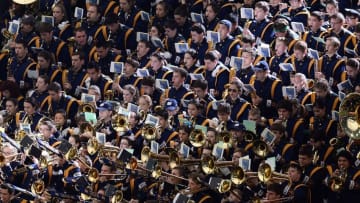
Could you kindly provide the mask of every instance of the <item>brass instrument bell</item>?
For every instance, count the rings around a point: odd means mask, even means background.
[[[199,129],[194,129],[190,134],[189,139],[190,143],[195,147],[201,147],[205,144],[206,140],[206,139],[205,135],[203,131]]]
[[[88,140],[87,145],[87,150],[90,155],[93,155],[99,151],[100,147],[99,143],[96,138],[97,137],[92,137]]]
[[[114,96],[114,91],[112,90],[107,90],[104,94],[104,100],[107,101],[113,100]]]
[[[117,190],[111,199],[111,203],[121,203],[123,200],[123,194],[121,190]]]
[[[96,132],[91,124],[87,122],[83,123],[80,125],[80,134],[86,133],[87,132],[91,132],[89,133],[93,136],[91,137],[96,137]]]
[[[128,131],[128,121],[126,116],[121,114],[115,114],[117,115],[113,116],[112,121],[112,125],[113,129],[117,132],[124,132]]]
[[[79,106],[79,112],[87,112],[94,113],[96,112],[96,108],[94,104],[87,102],[83,103]]]
[[[257,140],[253,142],[253,145],[252,149],[254,153],[258,156],[262,158],[264,158],[268,155],[269,151],[270,151],[268,146],[267,143],[261,140]]]
[[[158,132],[157,134],[157,130],[155,126],[156,125],[149,124],[145,124],[142,128],[142,136],[143,136],[145,140],[150,141],[155,140],[157,136]]]
[[[360,94],[358,93],[349,93],[343,100],[340,105],[339,110],[339,116],[340,124],[346,135],[348,135],[351,139],[358,140],[360,139],[360,114],[359,116],[360,110]]]
[[[43,180],[39,179],[37,179],[31,186],[31,192],[35,194],[40,195],[44,192],[45,188],[45,184]]]
[[[266,183],[270,180],[272,175],[271,166],[269,164],[265,163],[261,165],[260,166],[258,170],[258,177],[260,181]]]

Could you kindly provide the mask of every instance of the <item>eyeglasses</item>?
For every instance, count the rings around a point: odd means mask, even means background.
[[[239,90],[235,89],[230,89],[227,91],[232,92],[237,92]]]

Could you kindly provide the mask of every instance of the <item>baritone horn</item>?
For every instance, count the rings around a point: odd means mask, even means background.
[[[359,140],[360,138],[360,94],[358,93],[349,93],[343,100],[340,105],[339,110],[339,116],[340,124],[346,135],[348,135],[351,139],[355,140]]]

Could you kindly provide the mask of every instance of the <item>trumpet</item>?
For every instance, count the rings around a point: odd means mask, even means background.
[[[139,112],[140,118],[140,122],[139,120],[140,123],[144,123],[147,117],[147,113],[143,110],[140,110]]]

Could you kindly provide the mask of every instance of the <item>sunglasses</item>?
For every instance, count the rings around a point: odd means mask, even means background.
[[[235,89],[230,89],[227,91],[232,92],[237,92],[239,90]]]

